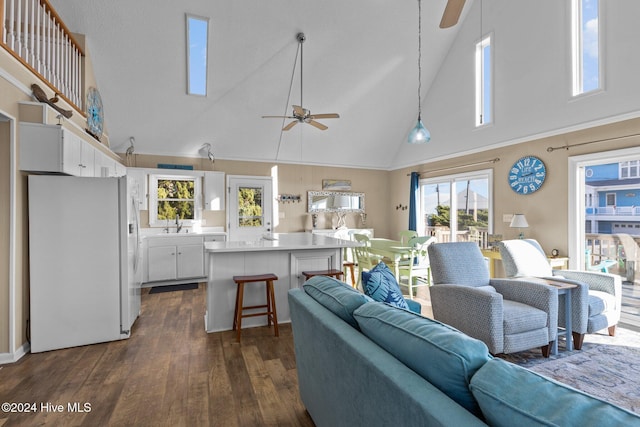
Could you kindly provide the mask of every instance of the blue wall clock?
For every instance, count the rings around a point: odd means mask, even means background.
[[[525,156],[516,161],[510,169],[508,178],[509,184],[512,190],[519,194],[529,194],[538,190],[542,185],[545,180],[547,171],[545,165],[542,160],[534,156]]]
[[[88,89],[86,106],[87,110],[87,123],[88,131],[99,140],[102,136],[103,132],[103,109],[101,97],[97,89],[93,87]]]

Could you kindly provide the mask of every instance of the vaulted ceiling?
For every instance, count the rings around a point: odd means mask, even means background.
[[[105,124],[113,150],[123,152],[128,147],[130,137],[134,136],[136,153],[198,157],[203,144],[210,143],[216,158],[223,159],[273,161],[389,169],[417,118],[418,2],[414,0],[328,0],[320,1],[298,0],[189,0],[166,2],[147,0],[51,0],[54,6],[71,31],[84,34],[105,109]],[[422,0],[422,95],[424,99],[473,1],[468,0],[458,25],[448,29],[438,28],[447,0]],[[207,97],[187,96],[186,91],[185,17],[187,13],[210,18],[209,88]],[[322,120],[330,129],[322,131],[308,125],[299,125],[287,132],[282,132],[283,120],[264,119],[260,116],[291,114],[291,105],[300,101],[299,68],[292,77],[298,44],[296,34],[303,31],[307,38],[304,44],[304,106],[314,113],[337,112],[341,118]]]

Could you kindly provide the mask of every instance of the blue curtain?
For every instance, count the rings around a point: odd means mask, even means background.
[[[410,181],[409,209],[409,225],[407,229],[417,231],[417,205],[419,186],[419,173],[412,171]]]

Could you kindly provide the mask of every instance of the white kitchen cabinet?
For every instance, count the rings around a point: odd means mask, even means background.
[[[200,277],[204,276],[204,258],[203,245],[202,242],[199,244],[177,246],[177,257],[176,261],[177,267],[177,279]]]
[[[115,163],[115,175],[116,177],[120,177],[125,176],[127,172],[127,168],[121,163],[117,161]]]
[[[81,164],[80,176],[89,177],[100,177],[100,169],[96,170],[95,160],[97,153],[95,148],[90,145],[86,143],[81,139],[74,135],[79,145],[80,157],[80,166]]]
[[[95,157],[96,149],[81,138],[70,131],[57,125],[46,125],[31,123],[20,123],[19,131],[20,147],[20,170],[27,171],[62,173],[77,176],[95,176]]]
[[[204,171],[204,187],[203,191],[204,207],[205,210],[225,210],[225,176],[224,172],[210,171]]]
[[[177,277],[176,246],[161,246],[157,247],[149,247],[148,252],[148,280],[152,281],[175,280]]]
[[[128,167],[126,170],[126,175],[132,178],[137,191],[139,204],[139,210],[148,210],[148,176],[149,170],[144,168],[140,168]]]
[[[147,246],[147,272],[146,277],[148,282],[169,281],[178,281],[195,278],[201,278],[205,276],[204,267],[204,241],[202,236],[163,236],[149,238]]]

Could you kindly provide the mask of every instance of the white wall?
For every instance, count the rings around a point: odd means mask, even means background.
[[[426,146],[403,145],[394,162],[396,168],[449,157],[445,152],[469,153],[530,139],[534,136],[544,136],[640,116],[640,57],[637,53],[637,42],[640,38],[640,26],[636,24],[640,12],[640,0],[600,0],[604,51],[604,92],[571,100],[570,33],[570,0],[507,1],[503,0],[475,1],[449,53],[429,91],[423,104],[423,121],[432,134],[432,141]],[[480,7],[482,3],[482,34],[493,33],[494,79],[494,125],[481,129],[475,129],[474,72],[474,58],[475,44],[480,38]]]

